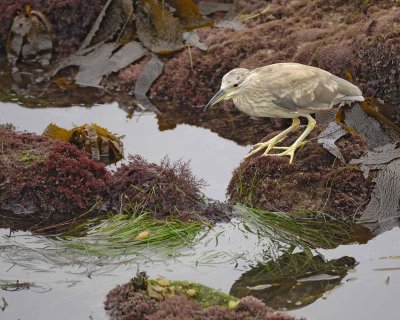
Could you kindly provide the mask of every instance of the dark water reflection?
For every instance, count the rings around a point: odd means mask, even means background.
[[[330,290],[340,283],[347,274],[347,271],[355,267],[356,263],[355,259],[350,257],[344,257],[327,261],[321,256],[317,255],[311,256],[305,252],[293,253],[289,252],[284,254],[274,261],[259,264],[250,270],[244,273],[233,285],[229,293],[235,296],[241,297],[252,295],[267,303],[271,307],[277,309],[291,310],[300,308],[310,304],[322,296],[326,291]]]

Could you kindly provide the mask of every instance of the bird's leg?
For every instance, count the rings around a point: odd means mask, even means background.
[[[256,149],[255,149],[246,155],[245,158],[249,157],[254,154],[266,148],[265,153],[264,151],[263,156],[267,155],[271,150],[275,148],[275,144],[279,142],[285,138],[289,133],[295,130],[299,127],[300,122],[299,118],[292,118],[292,123],[290,127],[281,132],[277,135],[269,140],[265,142],[258,143],[255,145]]]
[[[316,122],[313,117],[309,115],[304,116],[308,119],[307,127],[297,140],[283,152],[281,153],[274,154],[270,154],[270,156],[282,156],[286,155],[290,156],[290,160],[289,163],[292,163],[294,158],[294,154],[297,148],[306,142],[304,141],[303,141],[314,128],[316,124]]]

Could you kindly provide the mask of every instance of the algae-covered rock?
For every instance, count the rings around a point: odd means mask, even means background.
[[[112,180],[109,186],[109,195],[112,210],[128,210],[132,207],[139,211],[154,213],[154,217],[160,219],[168,217],[176,217],[182,221],[207,219],[210,220],[222,220],[228,217],[228,208],[225,204],[204,199],[201,192],[201,188],[205,182],[195,177],[190,170],[189,163],[179,161],[175,163],[171,163],[168,159],[164,159],[160,164],[150,163],[138,155],[129,157],[129,163],[121,165],[114,173]]]
[[[319,144],[315,140],[318,130],[314,130],[309,137],[309,141],[301,149],[297,150],[294,162],[290,165],[287,157],[262,157],[258,154],[243,160],[239,167],[235,169],[227,190],[229,201],[233,203],[240,202],[252,207],[257,207],[270,211],[293,212],[307,210],[321,211],[337,217],[359,217],[369,200],[372,188],[371,178],[364,177],[359,165],[351,165],[337,159]],[[346,160],[359,157],[366,151],[366,144],[360,137],[348,134],[336,142],[338,147]],[[284,142],[286,146],[294,141],[294,134]],[[273,133],[265,138],[265,141],[277,133]]]
[[[0,155],[0,210],[22,217],[32,217],[31,225],[34,225],[39,220],[47,223],[74,218],[97,203],[103,194],[110,176],[104,165],[88,159],[84,152],[69,143],[54,141],[46,137],[25,133],[18,133],[0,127],[0,144],[2,148]]]
[[[192,174],[188,163],[179,162],[171,163],[165,159],[161,164],[149,163],[138,155],[131,157],[129,162],[121,166],[113,173],[108,171],[103,163],[90,159],[86,153],[70,143],[28,133],[19,133],[5,126],[0,126],[0,210],[6,218],[4,221],[7,226],[14,221],[10,217],[23,218],[18,224],[21,228],[29,228],[35,226],[48,226],[80,217],[86,219],[93,216],[98,216],[110,210],[116,214],[123,212],[131,215],[137,213],[150,215],[150,219],[166,219],[173,218],[182,222],[190,220],[214,222],[228,219],[231,213],[230,206],[204,197],[201,191],[204,181],[198,179]],[[140,239],[146,239],[152,236],[148,230],[142,229],[134,236]],[[68,140],[75,131],[64,130],[62,136]]]
[[[273,319],[277,320],[293,319],[295,318],[283,313],[273,311],[258,299],[251,297],[246,297],[239,299],[211,288],[195,283],[184,281],[168,281],[169,286],[159,286],[159,280],[148,280],[146,274],[142,272],[129,282],[123,285],[119,285],[108,293],[105,303],[105,307],[110,319],[115,320],[124,319],[147,320],[170,319],[189,320],[193,319],[200,320],[207,320],[209,319],[220,320],[228,319],[233,320],[244,320],[257,319],[264,320]],[[163,284],[167,283],[164,278]],[[189,291],[195,294],[188,294]]]

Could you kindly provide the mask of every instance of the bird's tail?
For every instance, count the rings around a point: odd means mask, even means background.
[[[331,105],[339,105],[339,107],[347,104],[351,104],[353,102],[361,102],[365,100],[366,99],[362,96],[345,96],[335,99]]]
[[[357,101],[361,102],[365,100],[366,99],[362,96],[346,96],[341,98],[342,101],[350,102]]]

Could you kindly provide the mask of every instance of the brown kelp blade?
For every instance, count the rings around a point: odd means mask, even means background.
[[[68,130],[60,127],[52,123],[44,131],[43,135],[53,139],[73,143],[79,148],[84,150],[91,159],[108,164],[116,163],[124,157],[123,144],[119,137],[111,133],[106,129],[96,124],[87,125],[87,124]]]
[[[43,135],[54,140],[58,140],[68,142],[70,142],[73,132],[64,128],[62,128],[53,123],[50,123],[45,130],[44,129]]]
[[[137,1],[142,5],[137,6],[136,19],[136,23],[137,35],[143,45],[152,51],[156,53],[164,54],[171,53],[180,49],[183,47],[183,42],[182,27],[178,19],[172,16],[172,14],[154,0],[141,0]]]

